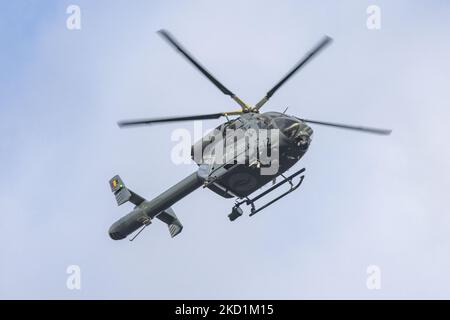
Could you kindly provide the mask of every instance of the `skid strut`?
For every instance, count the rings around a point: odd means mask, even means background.
[[[296,177],[304,172],[306,168],[303,168],[288,177],[284,177],[284,180],[281,181],[260,194],[253,198],[249,198],[247,197],[243,200],[236,203],[231,212],[228,216],[231,221],[233,221],[242,215],[243,211],[240,207],[242,204],[251,205],[251,212],[249,216],[252,216],[284,197],[298,188],[302,183],[304,179],[304,175],[300,176],[300,180],[295,184],[291,181]],[[281,186],[285,184],[285,183],[289,183],[290,187],[288,190],[277,197],[258,208],[255,207],[255,202]]]

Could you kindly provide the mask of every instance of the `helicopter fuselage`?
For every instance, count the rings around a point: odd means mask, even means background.
[[[192,146],[191,156],[199,166],[205,166],[207,173],[207,187],[216,193],[226,198],[236,197],[241,198],[246,197],[292,167],[307,151],[312,138],[313,130],[306,124],[298,118],[277,112],[269,112],[265,113],[244,113],[240,117],[224,123]],[[275,137],[277,141],[259,141],[257,155],[269,155],[270,163],[261,163],[261,159],[251,156],[250,145],[245,143],[251,130],[253,135],[256,132],[260,140]],[[239,160],[238,148],[229,147],[241,143],[245,145],[245,156]],[[199,157],[195,154],[199,149],[204,157]],[[272,131],[278,131],[275,135],[266,134]],[[219,147],[224,152],[217,152]],[[211,153],[207,150],[217,151]],[[271,170],[266,169],[270,166]]]

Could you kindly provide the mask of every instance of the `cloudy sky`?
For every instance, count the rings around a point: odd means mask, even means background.
[[[0,11],[0,160],[0,298],[152,298],[216,298],[450,298],[450,198],[450,155],[449,144],[450,92],[448,88],[450,69],[450,5],[448,1],[312,1],[23,1],[3,2]],[[254,103],[326,33],[335,39],[334,43],[280,90],[263,109],[281,111],[289,106],[289,113],[308,118],[383,127],[394,129],[390,137],[375,136],[316,126],[312,147],[296,168],[306,167],[306,177],[301,189],[252,218],[244,216],[232,223],[226,218],[233,203],[205,189],[198,190],[172,207],[185,227],[182,234],[171,240],[165,225],[155,222],[134,242],[111,240],[106,232],[112,223],[131,209],[129,204],[117,207],[107,181],[119,173],[130,188],[151,199],[196,169],[196,165],[174,165],[171,160],[171,132],[180,127],[193,130],[192,122],[120,131],[115,122],[128,118],[220,112],[236,108],[233,101],[221,93],[156,35],[156,31],[166,27],[226,85],[245,100]],[[81,30],[66,29],[67,8],[74,3],[81,8]],[[376,4],[381,10],[381,30],[368,30],[366,7]],[[81,272],[81,290],[69,290],[66,285],[69,265],[79,265]],[[381,289],[367,289],[368,267],[375,264],[381,271]],[[204,122],[204,128],[213,128],[219,121]]]

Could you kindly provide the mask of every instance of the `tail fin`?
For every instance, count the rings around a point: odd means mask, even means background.
[[[118,205],[119,206],[128,201],[129,201],[137,206],[141,204],[141,203],[145,201],[145,199],[131,190],[126,187],[119,175],[116,175],[109,181],[111,189],[111,190],[114,194]]]
[[[156,217],[167,225],[172,238],[179,234],[182,230],[183,226],[178,219],[171,207],[158,211],[152,203],[147,201],[142,197],[126,187],[119,175],[115,175],[109,182],[112,191],[119,206],[128,201],[132,203],[136,206],[132,212],[120,219],[112,225],[109,231],[111,237],[115,240],[123,239],[124,238],[142,226],[150,224],[152,219]]]
[[[182,232],[183,226],[179,220],[178,219],[172,208],[168,208],[156,216],[157,218],[168,225],[169,232],[172,238]]]

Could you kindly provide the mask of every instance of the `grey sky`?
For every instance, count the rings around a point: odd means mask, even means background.
[[[1,176],[0,197],[0,298],[415,298],[449,298],[450,201],[449,100],[448,80],[450,72],[450,4],[446,1],[306,1],[173,1],[169,2],[129,1],[15,1],[0,10],[1,66],[0,83]],[[224,84],[248,102],[255,103],[325,33],[336,41],[279,91],[263,109],[279,111],[289,106],[289,113],[307,118],[392,128],[392,136],[381,137],[316,126],[311,149],[297,166],[306,166],[306,177],[301,189],[253,218],[244,216],[231,224],[226,217],[234,203],[206,190],[198,190],[173,207],[185,229],[175,240],[170,238],[165,225],[155,222],[134,243],[111,241],[106,233],[111,223],[129,211],[130,206],[117,207],[107,183],[118,172],[130,188],[150,199],[196,169],[195,164],[175,166],[170,160],[172,130],[181,126],[192,130],[191,122],[121,131],[116,125],[117,119],[217,112],[236,109],[234,102],[222,94],[154,33],[163,27],[169,30]],[[366,28],[366,7],[372,3],[381,6],[382,30],[372,32]],[[70,3],[81,6],[82,30],[66,30],[66,8]],[[382,290],[366,289],[366,267],[373,264],[382,267]],[[66,268],[73,263],[81,267],[82,290],[66,289]],[[209,121],[203,125],[211,129],[219,121]]]

